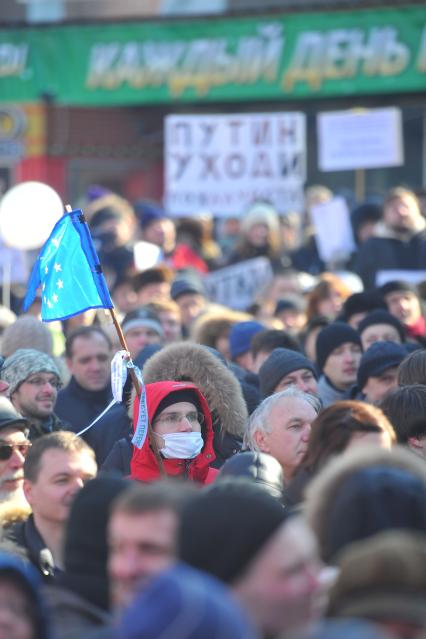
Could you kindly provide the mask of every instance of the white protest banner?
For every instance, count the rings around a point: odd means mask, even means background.
[[[203,282],[208,296],[211,301],[228,306],[236,310],[244,310],[252,303],[257,293],[273,279],[273,272],[269,260],[263,257],[259,257],[217,270],[209,274],[204,278]]]
[[[401,113],[398,108],[391,107],[380,109],[330,112],[320,113],[317,118],[318,152],[318,160],[319,168],[323,171],[333,171],[378,168],[396,166],[404,164]]]
[[[426,281],[426,270],[388,270],[381,270],[376,273],[375,283],[377,287],[382,286],[388,282],[396,280],[399,281],[404,281],[410,284],[416,285],[421,282]]]
[[[303,187],[306,177],[306,127],[304,113],[288,113],[237,114],[215,115],[174,115],[166,117],[165,126],[165,207],[171,215],[193,215],[205,208],[217,217],[240,216],[256,200],[266,200],[272,203],[280,213],[303,210]]]
[[[317,249],[321,258],[324,262],[342,259],[355,250],[356,246],[353,235],[349,211],[345,200],[341,197],[335,197],[324,203],[313,206],[310,210],[310,214],[312,222],[315,228]]]

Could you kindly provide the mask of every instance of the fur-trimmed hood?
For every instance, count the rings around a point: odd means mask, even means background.
[[[426,493],[426,466],[424,460],[409,450],[401,446],[396,446],[390,451],[376,448],[370,449],[360,446],[360,447],[342,454],[328,464],[311,482],[308,486],[305,495],[304,511],[308,522],[316,535],[320,545],[320,553],[324,560],[329,561],[332,554],[328,535],[330,515],[338,493],[345,482],[357,472],[378,466],[391,468],[408,472],[424,483]]]
[[[205,348],[201,345],[185,342],[168,345],[149,359],[143,369],[143,373],[145,384],[166,380],[175,381],[187,381],[192,382],[196,385],[207,400],[213,418],[217,417],[223,430],[234,436],[242,437],[248,417],[248,413],[239,382],[223,363]]]

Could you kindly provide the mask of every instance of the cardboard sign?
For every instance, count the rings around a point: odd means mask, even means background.
[[[165,208],[173,215],[194,215],[204,208],[217,217],[240,216],[255,200],[266,200],[272,203],[280,213],[303,210],[303,187],[306,177],[306,147],[305,116],[300,113],[269,113],[265,114],[244,114],[167,116],[165,123]]]
[[[394,107],[362,111],[348,111],[320,113],[317,119],[318,149],[319,157],[318,161],[319,167],[322,171],[333,171],[376,168],[398,166],[404,164],[401,116],[400,110]]]
[[[250,306],[258,292],[271,281],[273,277],[273,273],[271,265],[268,259],[263,257],[259,257],[236,264],[213,272],[206,276],[203,280],[208,297],[211,301],[228,306],[236,310],[244,310]]]

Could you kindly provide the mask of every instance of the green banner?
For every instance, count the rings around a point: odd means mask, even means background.
[[[421,91],[426,90],[426,7],[412,6],[406,8],[293,14],[256,17],[166,22],[149,22],[75,26],[63,26],[0,30],[0,101],[36,101],[47,94],[58,102],[73,105],[115,105],[203,101],[222,101],[270,100]]]

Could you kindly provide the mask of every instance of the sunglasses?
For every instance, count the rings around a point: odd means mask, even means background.
[[[0,444],[0,461],[6,461],[10,459],[14,451],[16,450],[24,457],[26,457],[29,449],[31,445],[31,442],[25,442],[18,444]]]

